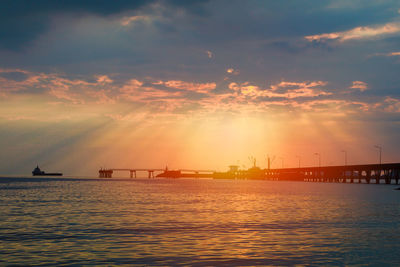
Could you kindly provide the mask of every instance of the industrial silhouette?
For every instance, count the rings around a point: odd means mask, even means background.
[[[166,167],[165,169],[153,169],[149,168],[131,169],[99,169],[99,178],[112,178],[112,174],[116,171],[130,171],[130,178],[136,178],[137,172],[147,172],[149,178],[203,178],[226,179],[242,179],[263,180],[286,181],[323,182],[348,183],[373,183],[378,184],[382,183],[389,184],[393,183],[398,184],[400,179],[400,163],[371,164],[357,165],[327,166],[288,168],[279,168],[271,169],[269,157],[268,160],[268,168],[262,169],[256,165],[256,160],[253,158],[253,166],[246,170],[240,170],[238,165],[233,165],[229,166],[229,170],[225,172],[218,172],[211,170],[192,170],[188,169],[170,170]],[[154,172],[159,172],[155,177]]]

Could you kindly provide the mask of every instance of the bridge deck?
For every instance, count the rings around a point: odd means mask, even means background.
[[[400,178],[400,163],[387,163],[385,164],[367,164],[357,165],[335,166],[308,167],[298,168],[288,168],[263,170],[263,175],[264,179],[277,180],[307,181],[320,182],[341,182],[345,183],[348,182],[352,183],[356,182],[361,183],[369,183],[373,181],[378,185],[382,179],[387,184],[391,184],[393,180],[397,185]]]
[[[383,164],[370,164],[352,165],[330,166],[318,166],[295,168],[262,169],[254,168],[247,170],[241,170],[230,172],[219,173],[212,170],[193,170],[185,169],[170,171],[159,168],[125,168],[103,169],[99,170],[99,177],[104,178],[111,178],[114,171],[130,171],[130,178],[136,177],[136,172],[148,172],[148,178],[154,178],[154,172],[163,172],[159,177],[180,178],[188,177],[203,178],[230,179],[257,179],[282,181],[287,180],[293,181],[332,182],[340,182],[344,183],[349,182],[367,183],[374,182],[379,184],[382,179],[386,184],[390,184],[394,181],[398,185],[400,178],[400,163],[387,163]]]

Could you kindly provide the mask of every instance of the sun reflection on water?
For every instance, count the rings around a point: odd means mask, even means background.
[[[375,264],[393,264],[397,259],[394,252],[400,248],[397,241],[400,234],[398,219],[400,212],[400,197],[391,187],[379,186],[256,181],[212,180],[140,180],[100,181],[90,180],[33,182],[32,179],[21,182],[0,183],[0,199],[3,207],[0,216],[0,246],[3,263],[50,264],[124,264],[174,265],[179,264],[232,265],[361,264],[367,262]]]

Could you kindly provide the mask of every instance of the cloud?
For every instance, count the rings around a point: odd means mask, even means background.
[[[388,24],[380,25],[375,27],[363,26],[354,28],[350,30],[340,32],[326,33],[306,36],[304,37],[307,41],[314,42],[312,41],[321,42],[328,40],[336,40],[340,42],[343,42],[351,40],[355,40],[370,39],[382,37],[392,34],[400,33],[400,23],[386,23]]]
[[[203,83],[187,82],[179,80],[158,81],[152,82],[135,79],[131,79],[123,83],[116,83],[107,75],[97,75],[86,77],[88,80],[68,78],[56,73],[39,73],[16,69],[0,69],[1,97],[3,98],[13,94],[23,94],[40,95],[54,98],[70,104],[79,105],[94,103],[95,104],[113,104],[126,101],[141,103],[171,111],[181,108],[188,103],[195,104],[194,97],[193,92],[204,95],[206,97],[212,95],[211,91],[216,88],[216,83],[211,82],[207,83]],[[15,73],[26,75],[24,79],[20,80],[7,76],[15,76]]]
[[[25,70],[17,69],[0,69],[0,74],[4,74],[0,78],[1,90],[3,94],[22,91],[26,91],[30,89],[35,88],[48,78],[47,74],[37,73],[33,73]],[[24,75],[22,79],[16,79],[12,78],[12,74]]]
[[[123,17],[123,18],[120,23],[121,23],[122,26],[127,26],[131,25],[136,22],[149,22],[151,21],[151,17],[150,16],[138,15],[136,16]]]
[[[237,75],[241,73],[240,72],[239,70],[236,70],[232,68],[229,68],[225,71],[228,73],[233,75]]]
[[[353,89],[357,89],[361,91],[362,92],[368,89],[368,84],[364,82],[360,81],[353,81],[352,84],[353,85],[348,88]]]
[[[91,81],[67,78],[55,73],[48,74],[44,73],[37,73],[16,69],[1,69],[0,74],[19,72],[27,76],[25,80],[17,81],[0,76],[4,88],[9,88],[8,93],[17,93],[21,91],[27,91],[40,95],[44,94],[75,105],[94,104],[116,104],[120,102],[142,103],[155,112],[176,112],[180,110],[186,110],[185,112],[192,110],[204,109],[208,112],[219,110],[235,110],[248,111],[252,109],[261,110],[266,107],[279,106],[293,106],[286,101],[302,98],[313,98],[331,94],[320,89],[327,84],[323,81],[293,82],[284,81],[270,86],[270,88],[264,89],[251,82],[237,83],[232,82],[228,85],[230,92],[219,94],[214,91],[218,85],[214,82],[199,83],[179,80],[157,80],[152,82],[147,80],[130,79],[122,84],[114,82],[108,75],[96,75],[89,77]],[[193,98],[192,92],[202,94],[202,98]],[[265,104],[266,98],[274,100]]]
[[[266,95],[270,97],[282,97],[290,99],[301,97],[308,97],[327,96],[332,94],[332,93],[324,91],[317,87],[323,87],[327,85],[327,82],[323,81],[299,82],[290,82],[282,81],[282,82],[270,86],[270,93]]]
[[[178,80],[170,80],[162,83],[167,87],[181,90],[192,91],[199,93],[207,93],[212,90],[216,89],[216,83],[196,83],[186,82]]]
[[[233,83],[229,83],[228,88],[234,91],[239,93],[244,96],[255,97],[280,98],[285,99],[292,99],[306,97],[310,97],[327,96],[333,94],[314,87],[320,87],[324,86],[328,83],[323,81],[301,82],[287,82],[283,81],[279,83],[271,85],[269,89],[262,89],[258,86],[251,84],[247,82],[241,84]]]
[[[82,1],[78,0],[62,1],[42,0],[33,2],[28,0],[6,0],[1,2],[0,21],[0,35],[0,46],[13,50],[17,50],[23,47],[51,27],[51,19],[56,16],[62,14],[72,14],[79,16],[90,14],[101,16],[107,16],[129,10],[135,10],[152,2],[143,0],[133,1],[115,1],[111,2],[106,0],[97,0],[99,1],[85,0]]]
[[[183,93],[179,91],[177,92],[171,92],[158,88],[150,86],[146,86],[143,82],[136,79],[131,79],[120,88],[119,91],[122,94],[117,94],[117,98],[121,100],[127,100],[141,102],[145,103],[150,102],[157,100],[168,101],[172,100],[177,101],[177,99],[182,99]],[[161,84],[158,82],[154,84]]]
[[[106,75],[98,75],[97,78],[97,82],[100,83],[104,84],[111,83],[114,81],[112,80]]]
[[[64,100],[76,104],[83,104],[87,102],[94,101],[100,103],[113,103],[112,98],[107,94],[111,94],[111,90],[107,88],[114,82],[106,75],[97,75],[89,78],[95,78],[94,83],[79,79],[69,79],[59,74],[51,73],[52,74],[32,72],[19,69],[0,69],[0,74],[23,74],[25,79],[15,79],[5,76],[0,76],[0,83],[2,86],[3,97],[12,94],[47,94],[60,100]]]
[[[213,95],[212,90],[216,88],[216,83],[196,83],[177,80],[146,82],[139,81],[134,78],[123,85],[119,90],[120,94],[116,95],[117,100],[127,100],[131,102],[141,103],[146,105],[148,109],[152,112],[152,116],[157,116],[163,113],[172,113],[177,114],[182,113],[186,113],[206,107],[207,103],[206,99],[210,99]],[[193,99],[193,92],[202,94],[205,97]]]
[[[386,97],[381,105],[383,107],[384,111],[391,113],[400,113],[400,100],[396,98],[390,97]]]
[[[74,104],[83,104],[85,103],[83,99],[79,98],[79,95],[76,93],[71,92],[68,87],[64,87],[56,86],[58,87],[54,87],[49,90],[49,94],[57,98],[57,99],[66,100],[71,102]]]
[[[400,52],[391,52],[387,53],[376,53],[370,56],[384,56],[389,57],[400,56]]]
[[[280,89],[283,88],[310,88],[319,86],[323,86],[327,85],[327,82],[323,81],[302,82],[289,82],[283,81],[277,84],[271,85],[271,89],[275,91]]]
[[[281,81],[264,88],[253,82],[231,82],[226,85],[229,90],[219,92],[215,90],[219,86],[214,82],[191,82],[179,80],[158,80],[148,77],[142,80],[133,78],[123,82],[119,81],[116,82],[107,75],[95,75],[77,79],[69,78],[57,73],[37,73],[19,69],[0,69],[0,80],[2,87],[3,97],[14,95],[36,95],[48,103],[71,104],[81,107],[98,104],[104,105],[128,105],[134,107],[143,107],[142,111],[157,116],[164,114],[183,114],[195,111],[199,114],[208,115],[214,112],[264,112],[268,111],[285,112],[292,110],[297,110],[307,112],[324,112],[351,113],[371,111],[391,113],[400,112],[400,101],[395,97],[387,97],[376,102],[360,99],[352,99],[352,95],[347,95],[344,100],[340,90],[331,92],[326,89],[328,82],[319,80],[311,81]],[[363,91],[368,88],[368,84],[361,81],[353,81],[349,89]],[[21,73],[25,75],[25,79],[14,79],[14,77],[4,77],[4,74],[12,74]],[[111,112],[112,106],[107,112]]]
[[[38,1],[22,0],[1,0],[0,17],[0,47],[11,50],[19,50],[25,47],[41,35],[51,29],[54,23],[54,17],[70,16],[73,20],[90,15],[105,17],[110,17],[119,14],[133,13],[133,15],[127,16],[120,22],[122,26],[127,26],[134,22],[148,20],[148,16],[137,15],[141,9],[154,4],[168,6],[174,9],[186,10],[198,14],[202,13],[200,7],[204,2],[196,0],[186,1],[164,0],[136,0],[132,1],[120,0],[108,1],[110,0],[74,0],[64,1],[42,0]]]
[[[130,94],[137,93],[140,88],[141,88],[143,84],[144,83],[136,79],[131,79],[125,84],[123,86],[120,90],[121,92]]]
[[[340,109],[348,102],[344,100],[330,99],[323,99],[321,100],[313,100],[302,102],[292,102],[292,105],[297,108],[299,108],[303,110],[313,111],[317,111],[331,110],[331,111]]]
[[[94,102],[97,104],[115,104],[116,102],[115,98],[111,97],[110,95],[110,91],[105,89],[102,89],[98,90],[88,90],[86,93],[86,95],[92,98],[96,99],[98,100]]]
[[[245,83],[240,86],[240,90],[243,95],[248,96],[259,96],[263,95],[263,92],[265,91],[261,91],[259,87],[255,85],[249,84],[248,82],[246,83]]]

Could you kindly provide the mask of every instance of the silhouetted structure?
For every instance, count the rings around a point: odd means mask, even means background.
[[[376,164],[356,165],[334,166],[309,167],[297,168],[265,169],[261,169],[254,166],[248,170],[238,171],[234,173],[230,170],[224,173],[215,173],[215,178],[242,179],[260,179],[282,181],[294,181],[317,182],[355,183],[371,183],[380,184],[382,181],[386,184],[399,183],[400,177],[400,163],[388,163],[386,164]]]
[[[254,161],[254,166],[247,170],[239,170],[238,166],[234,165],[229,166],[228,172],[217,172],[210,170],[193,170],[183,169],[179,170],[157,169],[103,169],[99,170],[99,177],[104,178],[111,178],[114,171],[130,171],[130,178],[136,177],[136,172],[141,171],[148,172],[148,178],[154,178],[154,172],[162,172],[155,177],[170,178],[203,178],[226,179],[240,179],[263,180],[288,181],[321,182],[352,183],[372,183],[379,184],[383,182],[386,184],[399,183],[400,177],[400,163],[372,164],[356,165],[334,166],[308,167],[296,168],[262,169],[256,166]]]
[[[382,181],[386,184],[390,184],[393,182],[397,184],[399,183],[400,175],[400,163],[389,163],[385,164],[378,164],[356,165],[334,166],[299,168],[292,168],[273,170],[269,173],[266,173],[266,179],[279,180],[305,181],[320,182],[356,183],[373,183],[380,184]]]
[[[147,172],[148,174],[148,178],[154,178],[154,172],[161,172],[164,170],[162,169],[148,169],[144,168],[136,169],[125,169],[121,168],[109,169],[105,169],[101,168],[99,171],[99,177],[102,178],[112,178],[113,173],[116,171],[128,171],[130,174],[130,178],[137,178],[137,172]]]
[[[32,171],[32,175],[35,176],[61,176],[64,174],[60,173],[47,173],[41,170],[37,164],[37,167]]]

